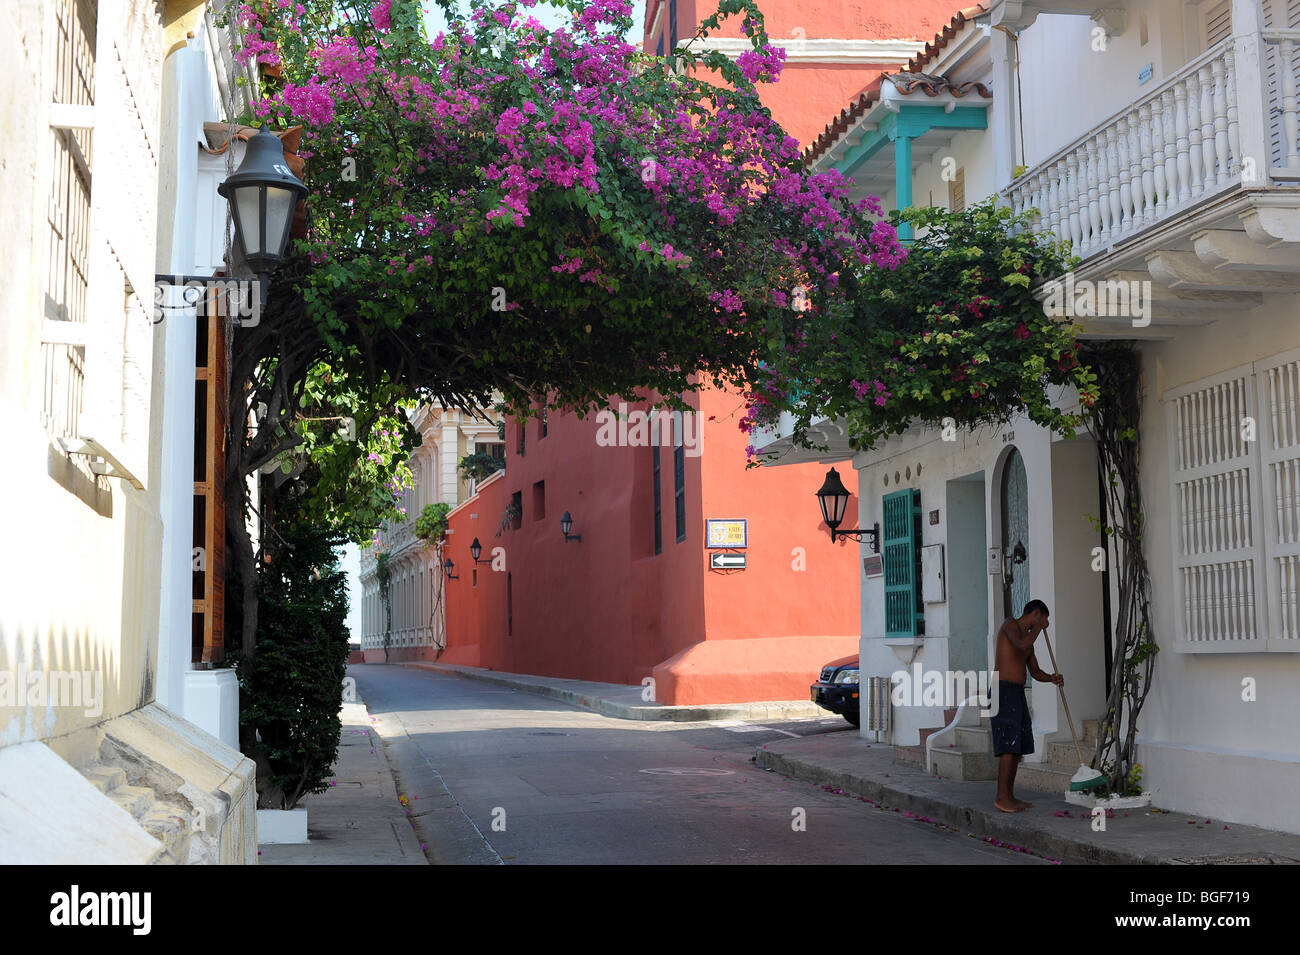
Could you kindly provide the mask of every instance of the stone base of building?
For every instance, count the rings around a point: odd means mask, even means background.
[[[1300,756],[1292,754],[1251,752],[1218,747],[1139,740],[1137,758],[1144,770],[1142,786],[1151,793],[1152,804],[1164,809],[1222,819],[1226,821],[1300,834],[1300,820],[1295,812],[1296,794],[1300,789]]]
[[[834,659],[858,653],[859,636],[804,636],[701,641],[657,665],[653,670],[656,702],[673,705],[694,705],[808,699],[810,685],[815,682],[823,665]]]
[[[370,663],[442,662],[446,662],[439,657],[439,648],[431,645],[424,646],[390,647],[386,652],[384,648],[369,648],[362,651],[364,659],[359,662]]]
[[[27,742],[0,748],[0,861],[13,864],[257,864],[256,793],[253,761],[155,702],[137,710],[57,739]]]

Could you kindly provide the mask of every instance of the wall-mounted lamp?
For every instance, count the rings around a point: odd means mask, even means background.
[[[308,189],[290,170],[285,161],[284,148],[280,139],[264,125],[257,134],[248,139],[244,156],[238,168],[216,189],[228,202],[235,231],[237,247],[247,265],[255,273],[261,306],[266,304],[270,275],[282,265],[298,201],[307,195]],[[212,282],[227,282],[211,275],[155,275],[156,285],[188,285],[195,282],[200,287]]]
[[[459,577],[453,573],[454,569],[454,564],[451,558],[449,557],[444,560],[444,570],[447,579],[452,580],[460,579]]]
[[[489,562],[480,560],[480,556],[482,552],[482,547],[479,539],[475,537],[470,546],[471,555],[476,565],[483,562]]]
[[[836,469],[832,467],[828,472],[823,486],[816,492],[823,519],[830,529],[832,542],[839,537],[849,537],[861,541],[864,535],[870,539],[873,553],[880,553],[879,534],[879,522],[867,529],[838,530],[840,524],[843,520],[850,494],[843,484]]]
[[[580,534],[570,534],[573,524],[573,520],[569,512],[566,509],[561,518],[561,527],[565,542],[572,540],[576,540],[580,542],[582,538]]]

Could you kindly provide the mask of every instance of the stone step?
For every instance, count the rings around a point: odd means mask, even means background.
[[[126,784],[127,778],[124,770],[119,767],[105,765],[96,763],[91,765],[84,773],[85,778],[102,793],[106,794],[110,791]]]
[[[893,756],[895,760],[906,763],[919,766],[924,767],[925,763],[925,749],[924,745],[910,746],[894,745],[893,750]]]
[[[138,821],[147,813],[154,803],[155,795],[152,789],[127,785],[121,785],[110,790],[105,794]]]
[[[1022,761],[1017,772],[1015,785],[1018,790],[1022,787],[1055,793],[1065,793],[1073,775],[1078,769],[1077,763],[1070,765],[1047,763],[1030,763]]]
[[[931,752],[931,771],[944,778],[967,780],[993,780],[997,778],[997,762],[991,753],[968,752],[955,748],[936,747]]]
[[[1095,754],[1095,741],[1090,745],[1081,740],[1078,749],[1071,740],[1051,740],[1046,743],[1045,754],[1045,762],[1064,765],[1069,764],[1078,765],[1080,760],[1079,749],[1082,750],[1082,760],[1084,764],[1090,763]]]
[[[923,749],[929,736],[930,736],[941,731],[945,727],[933,727],[919,730],[919,741]]]
[[[163,803],[157,803],[149,807],[139,821],[141,828],[160,841],[170,854],[172,859],[178,862],[188,857],[190,828],[183,812],[176,807]]]
[[[982,727],[977,728],[960,726],[955,731],[955,738],[956,748],[965,751],[978,752],[992,754],[992,737],[990,729]]]

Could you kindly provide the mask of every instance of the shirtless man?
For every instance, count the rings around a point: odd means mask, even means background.
[[[1048,607],[1039,599],[1028,601],[1020,618],[1008,618],[999,629],[996,648],[996,671],[999,679],[997,712],[991,719],[994,754],[998,760],[998,782],[995,806],[1005,812],[1019,812],[1031,808],[1033,804],[1014,798],[1013,789],[1019,761],[1026,755],[1034,752],[1032,725],[1024,689],[1029,674],[1039,681],[1063,685],[1063,677],[1059,674],[1048,674],[1039,667],[1034,656],[1034,643],[1038,635],[1048,627]]]

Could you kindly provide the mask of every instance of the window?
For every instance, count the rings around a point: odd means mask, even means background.
[[[544,438],[548,435],[548,409],[544,408],[541,411],[539,422],[539,437]]]
[[[522,491],[517,491],[512,494],[509,514],[511,519],[511,530],[519,530],[522,525]]]
[[[1300,649],[1297,591],[1300,583],[1300,352],[1300,348],[1175,389],[1166,395],[1172,499],[1176,648],[1184,652],[1232,652]]]
[[[883,558],[886,637],[914,637],[924,633],[924,612],[920,583],[920,553],[921,519],[920,492],[916,489],[906,489],[885,495],[882,499],[881,549]]]
[[[653,490],[654,554],[662,554],[662,520],[661,516],[662,504],[661,473],[661,458],[660,447],[658,443],[653,443],[651,447],[652,457]]]
[[[533,489],[533,498],[534,520],[539,521],[545,519],[545,488],[544,481],[534,482]]]
[[[522,457],[525,453],[526,435],[526,420],[521,420],[517,422],[517,454]]]
[[[677,0],[669,0],[669,20],[668,37],[669,41],[668,45],[670,50],[677,45],[678,35],[677,4]]]
[[[50,127],[53,172],[47,204],[48,256],[43,315],[42,358],[44,369],[42,420],[48,432],[55,438],[74,439],[80,438],[85,378],[85,329],[89,276],[92,140],[89,128]],[[54,103],[87,106],[94,105],[94,81],[97,3],[84,0],[59,0],[54,9],[54,75],[52,95]]]
[[[672,414],[673,428],[675,499],[675,521],[676,539],[679,544],[686,539],[685,482],[685,456],[682,429],[682,413],[675,410]]]

